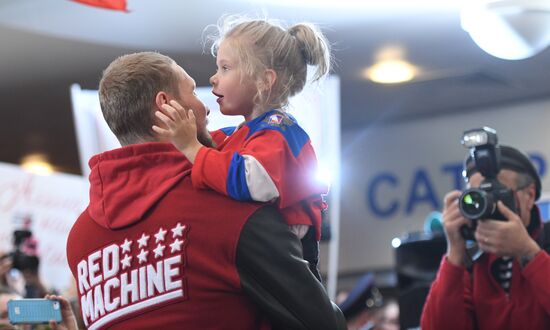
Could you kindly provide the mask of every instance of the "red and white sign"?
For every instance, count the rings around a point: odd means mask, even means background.
[[[38,255],[40,259],[40,274],[47,288],[55,288],[62,291],[72,284],[72,276],[66,260],[66,240],[73,223],[88,204],[88,195],[89,185],[86,179],[80,176],[59,173],[43,176],[30,173],[15,165],[0,163],[0,251],[9,252],[13,250],[13,231],[28,225],[38,243]]]

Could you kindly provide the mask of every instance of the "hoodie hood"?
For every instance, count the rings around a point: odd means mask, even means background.
[[[189,175],[192,166],[185,156],[171,144],[163,143],[146,143],[128,146],[99,154],[92,157],[89,162],[91,170],[89,179],[90,183],[90,203],[88,211],[92,219],[99,225],[105,228],[114,229],[130,226],[140,221],[146,212],[154,206],[170,189],[184,178]]]

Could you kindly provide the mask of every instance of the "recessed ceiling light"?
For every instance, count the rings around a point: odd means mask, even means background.
[[[365,69],[364,74],[365,78],[377,83],[390,84],[403,83],[412,80],[416,75],[418,71],[417,67],[404,60],[396,59],[389,59],[383,60],[377,62],[369,68]]]

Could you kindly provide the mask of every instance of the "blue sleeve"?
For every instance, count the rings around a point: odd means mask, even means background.
[[[231,160],[227,178],[227,191],[230,197],[236,200],[244,201],[248,201],[252,200],[247,184],[246,177],[245,161],[244,157],[235,152]]]

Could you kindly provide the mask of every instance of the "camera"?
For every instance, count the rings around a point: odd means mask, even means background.
[[[39,260],[35,253],[36,247],[36,243],[33,239],[32,232],[29,230],[24,229],[22,230],[15,230],[13,233],[13,250],[8,254],[3,257],[6,258],[10,258],[12,263],[12,267],[20,271],[30,270],[33,271],[37,271],[39,264]]]
[[[500,212],[497,207],[497,202],[502,201],[511,211],[516,212],[516,206],[514,192],[497,180],[497,176],[501,168],[501,154],[496,131],[488,127],[469,130],[464,132],[461,143],[469,150],[475,169],[485,178],[479,187],[466,189],[461,195],[459,201],[459,208],[463,216],[472,221],[471,226],[465,226],[460,229],[463,237],[468,240],[475,240],[474,236],[474,232],[477,225],[477,220],[486,219],[490,219],[506,221],[506,219]]]

